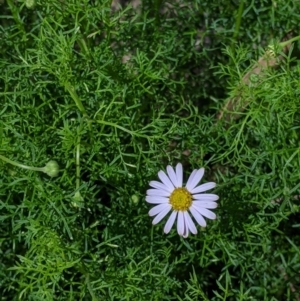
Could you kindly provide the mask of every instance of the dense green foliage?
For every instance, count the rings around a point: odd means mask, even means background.
[[[272,41],[279,40],[291,30],[296,30],[300,22],[300,3],[294,0],[210,1],[203,0],[183,1],[142,0],[137,8],[127,4],[113,9],[111,1],[70,0],[34,1],[0,1],[0,273],[0,300],[135,300],[139,301],[182,300],[300,300],[300,181],[300,136],[300,85],[299,42],[295,42],[278,69],[271,68],[262,76],[252,77],[250,85],[241,85],[242,78]],[[180,238],[174,228],[169,235],[163,234],[163,223],[153,227],[147,211],[152,207],[144,201],[149,181],[157,179],[157,172],[169,164],[174,166],[178,161],[184,164],[186,176],[195,168],[206,167],[204,182],[214,181],[218,184],[215,191],[220,197],[216,220],[212,221],[195,236]],[[229,123],[215,118],[226,101],[237,93],[250,103],[239,118]],[[56,160],[60,169],[58,176],[40,172],[50,160]]]

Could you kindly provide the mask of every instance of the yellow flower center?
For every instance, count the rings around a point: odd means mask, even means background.
[[[186,188],[177,188],[171,193],[169,201],[172,206],[173,209],[177,211],[187,211],[187,210],[192,204],[192,196],[188,191]]]

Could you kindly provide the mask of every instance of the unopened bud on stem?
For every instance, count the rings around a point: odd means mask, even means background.
[[[59,166],[57,162],[53,160],[52,160],[50,161],[49,161],[43,169],[44,172],[51,177],[56,177],[58,175],[59,171]]]

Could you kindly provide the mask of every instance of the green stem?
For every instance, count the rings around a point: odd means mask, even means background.
[[[88,56],[90,56],[89,50],[85,41],[84,38],[82,38],[78,40],[78,43],[82,51]]]
[[[280,43],[279,44],[281,48],[282,46],[282,48],[289,44],[298,40],[300,40],[300,36],[297,36],[287,41]]]
[[[0,155],[0,159],[1,159],[6,162],[13,165],[21,168],[35,171],[39,171],[44,172],[44,167],[40,168],[41,167],[34,167],[25,165],[9,159],[4,156]]]
[[[70,83],[66,82],[65,85],[65,87],[68,91],[75,102],[75,103],[80,111],[82,112],[85,117],[87,117],[87,114],[83,105],[80,98],[78,96],[74,88]]]
[[[78,136],[76,150],[76,156],[75,160],[76,164],[76,190],[79,189],[80,185],[80,144],[81,138],[80,133],[81,125],[83,124],[80,124],[80,128],[78,130]]]
[[[149,136],[148,135],[144,135],[136,132],[131,131],[123,127],[118,125],[118,124],[102,120],[97,120],[96,122],[100,124],[111,126],[119,129],[130,134],[130,135],[140,137],[149,138]],[[156,138],[156,136],[152,136],[155,138]]]
[[[12,13],[14,19],[23,35],[23,38],[26,42],[26,33],[23,22],[22,21],[19,15],[18,9],[17,8],[12,0],[7,0],[8,6],[9,6]]]
[[[94,293],[93,290],[91,286],[89,274],[84,275],[86,276],[86,277],[85,281],[89,292],[92,298],[92,301],[97,301],[98,299]]]
[[[78,108],[86,119],[88,124],[89,129],[90,131],[92,130],[90,121],[85,109],[81,101],[81,100],[77,94],[73,86],[68,82],[64,83],[65,87],[70,94]]]
[[[234,45],[239,34],[240,28],[242,17],[242,16],[244,9],[244,0],[242,0],[240,3],[237,16],[236,19],[234,32],[233,36],[233,40],[231,44],[231,48],[235,46]]]

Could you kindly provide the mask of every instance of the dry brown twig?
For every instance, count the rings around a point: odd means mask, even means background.
[[[237,91],[242,91],[242,87],[246,85],[250,85],[251,81],[251,75],[257,75],[261,79],[266,75],[266,71],[270,68],[274,68],[278,67],[280,63],[285,57],[281,54],[277,56],[270,50],[267,50],[263,56],[259,58],[257,62],[253,66],[250,71],[247,72],[242,79]],[[224,105],[217,115],[217,120],[223,120],[227,122],[233,121],[241,117],[241,113],[246,109],[252,99],[243,99],[242,92],[238,92],[238,95],[230,98]],[[282,53],[287,54],[292,46],[292,41],[282,48]],[[282,42],[292,39],[292,32],[289,32],[282,40]]]
[[[278,67],[280,63],[285,57],[281,54],[276,57],[269,49],[264,54],[243,77],[239,88],[238,86],[238,91],[242,91],[242,86],[253,84],[251,81],[251,75],[257,75],[261,79],[266,76],[268,68],[274,68]],[[217,116],[217,120],[223,120],[227,122],[231,122],[240,118],[243,111],[245,111],[251,100],[250,97],[244,100],[242,96],[242,92],[238,92],[238,95],[231,98],[227,101],[219,112]],[[293,283],[289,282],[291,292],[295,294],[296,301],[300,301],[300,297]],[[292,46],[292,40],[290,44],[285,45],[282,49],[282,53],[287,54]],[[290,31],[284,38],[282,42],[292,39],[292,34]],[[285,270],[281,268],[281,272],[285,280],[288,281],[289,279],[287,274]],[[270,202],[272,203],[281,203],[284,198],[279,198]],[[300,195],[296,195],[293,199],[299,199]]]

